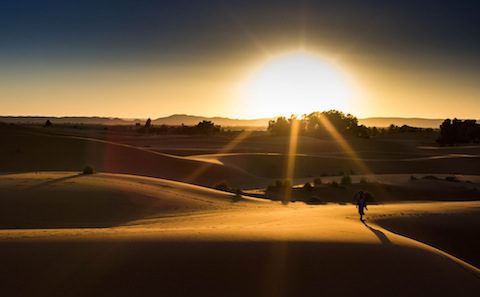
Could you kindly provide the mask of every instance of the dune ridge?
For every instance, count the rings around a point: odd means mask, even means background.
[[[106,137],[97,139],[75,135],[57,135],[46,130],[0,126],[5,145],[0,146],[0,252],[3,261],[0,267],[0,283],[3,293],[10,296],[140,296],[144,295],[183,296],[301,296],[319,295],[356,296],[363,294],[374,296],[476,296],[480,290],[480,280],[476,258],[465,257],[464,251],[453,249],[435,240],[435,228],[421,228],[421,218],[416,224],[425,234],[414,234],[391,226],[405,227],[401,217],[420,218],[441,215],[443,221],[457,220],[461,225],[478,215],[480,201],[463,202],[393,203],[370,205],[365,223],[360,222],[354,206],[348,203],[317,205],[307,205],[299,202],[286,205],[215,190],[209,187],[220,181],[239,187],[263,187],[274,180],[280,172],[285,156],[280,150],[275,153],[182,156],[167,154],[156,147],[149,147]],[[402,142],[401,149],[409,147],[405,154],[392,150],[373,158],[375,152],[361,151],[360,158],[373,170],[368,174],[352,174],[353,184],[341,189],[343,195],[373,186],[381,186],[383,190],[401,193],[399,201],[409,200],[412,193],[429,194],[434,187],[441,195],[459,188],[472,191],[479,185],[477,159],[469,156],[434,157],[416,150],[417,142]],[[351,170],[351,160],[337,151],[329,155],[311,154],[312,150],[325,144],[331,149],[335,143],[302,138],[302,145],[313,146],[299,151],[296,175],[309,181],[321,170]],[[410,179],[410,174],[426,171],[451,175],[451,161],[468,162],[467,170],[453,182],[437,177]],[[87,163],[101,172],[86,176],[79,173]],[[473,226],[457,237],[463,239],[479,233]],[[210,149],[223,146],[228,139],[217,139]],[[265,144],[266,138],[251,138],[243,149],[256,141]],[[284,139],[272,138],[273,147],[280,148]],[[455,228],[442,234],[455,239]],[[337,179],[339,175],[323,177],[325,183]],[[372,183],[360,184],[359,178],[370,178]],[[396,191],[402,186],[410,188],[415,192]],[[471,196],[458,196],[463,200],[475,198],[474,192]],[[157,143],[172,138],[154,139]],[[150,138],[142,136],[142,145]],[[322,189],[333,190],[326,184]],[[386,147],[394,148],[394,142]],[[383,171],[393,173],[379,175]]]
[[[200,296],[302,296],[314,294],[357,296],[360,291],[375,296],[434,295],[439,296],[476,296],[480,288],[478,269],[464,262],[421,243],[393,233],[368,220],[365,225],[359,221],[353,205],[336,205],[310,206],[298,203],[287,206],[244,197],[235,201],[231,194],[183,183],[152,178],[104,173],[84,176],[69,172],[49,172],[0,175],[0,200],[37,200],[29,216],[43,212],[44,217],[56,220],[70,218],[69,207],[86,210],[95,209],[107,217],[121,216],[121,221],[114,225],[101,225],[101,217],[83,213],[86,222],[96,222],[98,227],[64,224],[45,230],[37,221],[35,229],[0,229],[0,253],[4,259],[0,268],[2,292],[14,296],[70,296],[100,295],[107,296],[126,296],[155,294],[171,296],[195,295]],[[479,202],[447,202],[443,203],[411,203],[370,206],[369,217],[444,211],[449,213],[461,210],[480,208]],[[106,197],[116,202],[103,207],[99,201]],[[121,212],[122,208],[111,208],[117,204],[126,206],[131,212]]]
[[[85,175],[72,172],[37,172],[35,173],[9,174],[0,176],[0,228],[62,228],[85,227],[109,227],[124,224],[136,219],[172,215],[179,215],[192,212],[207,211],[230,208],[246,202],[253,203],[259,201],[254,199],[241,197],[211,189],[178,182],[145,177],[117,174],[100,173],[92,175]],[[233,205],[232,201],[238,202]]]
[[[80,171],[85,165],[92,165],[99,171],[103,172],[131,174],[156,177],[202,185],[211,186],[223,181],[227,181],[231,184],[241,187],[257,187],[265,184],[264,179],[236,169],[219,165],[156,152],[123,144],[114,143],[107,140],[96,140],[78,137],[45,134],[26,129],[15,129],[0,127],[6,144],[0,147],[0,167],[3,172],[48,171]]]

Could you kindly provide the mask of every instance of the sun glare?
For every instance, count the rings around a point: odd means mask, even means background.
[[[337,65],[313,54],[301,52],[286,54],[274,57],[262,65],[251,74],[241,87],[241,99],[245,114],[251,117],[267,117],[281,115],[288,116],[292,114],[300,115],[306,113],[331,109],[337,109],[345,111],[351,111],[350,105],[353,94],[352,88],[346,75],[340,71]]]

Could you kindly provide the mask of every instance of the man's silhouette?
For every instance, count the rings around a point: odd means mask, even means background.
[[[362,191],[361,191],[356,194],[357,201],[356,202],[356,206],[358,209],[358,211],[360,216],[360,220],[363,221],[364,211],[364,210],[368,210],[367,206],[366,195],[367,194]]]

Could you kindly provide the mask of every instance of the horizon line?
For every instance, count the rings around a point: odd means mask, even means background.
[[[239,118],[224,116],[208,116],[189,114],[178,113],[174,113],[169,115],[154,117],[124,117],[118,116],[96,115],[10,115],[0,115],[1,118],[90,118],[111,119],[111,120],[115,119],[127,121],[144,120],[150,119],[155,120],[167,118],[175,116],[196,117],[201,118],[214,119],[216,118],[221,119],[232,120],[247,121],[266,120],[275,119],[279,117],[285,117],[287,116],[280,115],[268,117],[248,118]],[[352,114],[354,116],[359,120],[374,119],[393,119],[426,120],[434,120],[455,119],[453,118],[462,119],[477,119],[473,117],[461,117],[457,116],[449,117],[435,117],[409,116],[376,116],[358,117]]]

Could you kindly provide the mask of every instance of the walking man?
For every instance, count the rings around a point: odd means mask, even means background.
[[[369,209],[367,207],[366,195],[367,194],[362,191],[361,191],[356,195],[357,197],[357,202],[356,207],[358,208],[359,216],[360,214],[360,219],[363,223],[364,220],[363,217],[365,213],[364,211]]]

